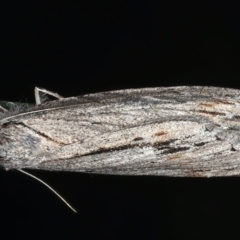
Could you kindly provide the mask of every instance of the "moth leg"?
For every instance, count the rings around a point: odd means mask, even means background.
[[[35,97],[36,105],[37,105],[50,101],[63,98],[63,97],[56,93],[49,91],[48,90],[37,87],[35,87],[34,92],[35,93]]]
[[[4,108],[0,105],[0,113],[3,112],[7,112],[8,110]]]

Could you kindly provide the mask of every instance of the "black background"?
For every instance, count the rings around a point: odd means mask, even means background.
[[[56,92],[66,97],[88,93],[118,89],[186,85],[202,85],[240,88],[239,55],[240,51],[239,20],[239,10],[237,2],[206,1],[52,1],[1,1],[0,6],[0,62],[0,95],[2,100],[26,102],[34,102],[33,88],[37,86]],[[78,215],[72,212],[43,185],[17,171],[0,171],[0,239],[134,239],[142,237],[146,239],[239,239],[240,235],[239,219],[240,213],[240,178],[215,178],[209,179],[191,178],[142,177],[105,176],[76,173],[29,171],[48,183],[59,192],[78,210]]]

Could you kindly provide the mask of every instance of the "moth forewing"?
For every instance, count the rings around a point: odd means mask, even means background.
[[[80,97],[65,98],[43,89],[36,89],[36,102],[38,106],[22,111],[1,115],[0,124],[0,164],[6,168],[26,168],[65,171],[75,171],[108,174],[143,175],[184,176],[220,176],[239,175],[240,170],[239,147],[240,112],[239,107],[240,90],[211,87],[189,87],[152,88],[123,90],[85,95]],[[41,98],[45,93],[59,99],[53,101],[45,102]]]

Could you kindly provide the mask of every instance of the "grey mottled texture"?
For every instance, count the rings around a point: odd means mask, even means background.
[[[7,169],[41,169],[57,171],[74,171],[105,174],[138,175],[187,176],[191,177],[200,176],[231,176],[240,174],[240,90],[211,87],[170,87],[168,88],[157,88],[135,89],[99,93],[56,100],[41,104],[37,106],[20,111],[0,111],[0,165]]]

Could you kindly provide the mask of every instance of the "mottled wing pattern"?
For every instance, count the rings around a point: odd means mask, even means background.
[[[188,176],[205,176],[238,175],[240,170],[239,165],[239,148],[239,125],[240,113],[239,106],[240,102],[238,90],[209,87],[173,87],[167,88],[134,89],[100,93],[70,98],[65,98],[43,104],[23,112],[6,116],[0,121],[16,125],[16,132],[28,132],[30,136],[34,136],[31,142],[35,140],[36,150],[24,154],[29,156],[23,165],[27,168],[67,171],[75,171],[108,174],[143,175]]]

